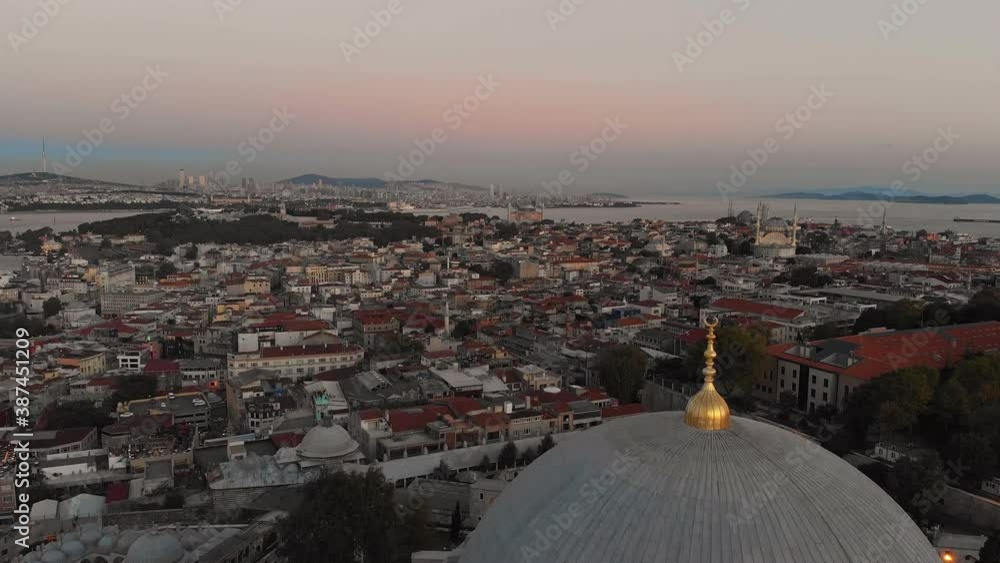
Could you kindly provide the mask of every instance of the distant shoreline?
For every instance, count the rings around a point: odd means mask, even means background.
[[[832,195],[801,193],[787,193],[762,196],[766,199],[785,199],[823,201],[831,202],[854,201],[879,201],[928,205],[995,205],[1000,204],[1000,199],[986,194],[976,194],[964,196],[937,196],[925,195],[897,196],[887,189],[887,192],[877,193],[851,193]]]

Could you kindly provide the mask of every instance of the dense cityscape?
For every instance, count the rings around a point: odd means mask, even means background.
[[[27,174],[46,180],[18,201],[85,205],[96,197],[108,208],[154,201],[155,211],[87,223],[65,233],[43,228],[0,233],[4,253],[16,263],[0,275],[0,337],[5,339],[2,424],[7,427],[0,511],[13,520],[0,551],[22,561],[148,561],[137,554],[164,551],[163,561],[309,561],[364,549],[379,561],[458,561],[463,551],[484,549],[470,539],[483,521],[495,529],[514,524],[508,512],[486,520],[495,501],[521,480],[541,479],[530,470],[577,438],[650,414],[684,411],[699,391],[707,340],[716,341],[719,390],[734,414],[793,434],[860,470],[890,496],[941,554],[980,552],[1000,521],[996,387],[1000,384],[1000,291],[995,287],[1000,241],[952,232],[898,232],[882,222],[867,226],[771,216],[767,202],[745,211],[732,205],[715,221],[582,223],[545,219],[546,199],[461,188],[508,207],[503,216],[463,211],[411,212],[450,187],[375,187],[310,184],[243,185],[215,195],[177,182],[168,190],[111,187],[78,191],[61,178]],[[17,544],[18,428],[30,419],[30,533]],[[776,494],[765,485],[725,518],[734,526],[754,520]],[[509,545],[512,555],[540,547]],[[356,527],[375,519],[377,529]]]
[[[1000,563],[1000,120],[996,120],[1000,3],[917,0],[778,1],[586,0],[283,2],[224,0],[193,2],[10,0],[1,3],[0,146],[0,563]]]

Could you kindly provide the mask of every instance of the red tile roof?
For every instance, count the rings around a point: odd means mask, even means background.
[[[507,426],[510,424],[510,418],[504,413],[485,412],[476,414],[469,417],[478,425],[486,429]]]
[[[770,355],[780,359],[867,381],[896,370],[909,367],[926,366],[942,369],[957,363],[968,353],[982,353],[1000,350],[1000,321],[902,331],[888,331],[813,342],[809,345],[825,351],[838,344],[856,361],[847,367],[822,362],[822,352],[819,358],[806,358],[793,353],[797,346],[793,344],[783,344],[771,346],[767,349]]]
[[[180,365],[177,361],[158,359],[150,359],[146,364],[143,371],[145,373],[174,373],[180,371]]]
[[[389,424],[394,432],[404,432],[421,430],[428,424],[436,420],[440,417],[451,414],[450,410],[447,406],[441,405],[426,405],[421,407],[391,410],[388,414],[389,418]]]
[[[482,404],[477,400],[469,397],[449,397],[447,398],[440,399],[435,402],[447,404],[455,415],[456,416],[464,416],[470,412],[482,410],[483,408]]]

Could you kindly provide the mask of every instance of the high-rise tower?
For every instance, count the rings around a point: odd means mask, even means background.
[[[47,165],[46,142],[44,136],[42,142],[42,172],[47,174]]]
[[[185,171],[184,169],[180,169],[178,173],[178,187],[182,189],[185,185],[186,178]]]

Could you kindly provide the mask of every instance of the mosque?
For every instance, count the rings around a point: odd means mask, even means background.
[[[777,217],[768,218],[768,207],[759,203],[756,216],[754,255],[760,258],[788,258],[796,256],[798,222],[797,207],[791,225],[785,220]]]
[[[282,513],[273,512],[244,527],[231,526],[156,527],[148,529],[121,529],[116,525],[103,527],[97,522],[87,523],[74,531],[60,534],[56,540],[42,545],[16,559],[21,563],[196,563],[200,562],[233,563],[256,561],[274,551],[277,545],[277,522]]]
[[[941,563],[938,555],[918,526],[885,492],[850,464],[804,437],[763,422],[733,416],[715,386],[715,320],[709,320],[704,387],[689,401],[686,411],[643,414],[595,428],[564,442],[529,466],[496,501],[458,555],[459,563],[509,563],[513,561],[555,563],[661,562],[744,563]]]

